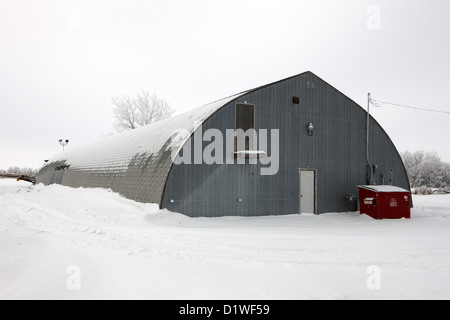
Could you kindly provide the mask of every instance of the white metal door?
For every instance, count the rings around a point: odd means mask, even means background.
[[[300,213],[315,213],[315,170],[300,170]]]

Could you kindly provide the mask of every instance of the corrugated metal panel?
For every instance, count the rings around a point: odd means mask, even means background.
[[[212,215],[212,216],[239,215],[251,216],[258,215],[294,214],[299,212],[299,201],[298,168],[312,168],[317,170],[317,213],[340,211],[345,211],[345,197],[348,192],[357,195],[357,185],[366,184],[367,170],[365,148],[365,136],[366,112],[355,103],[312,73],[307,73],[254,90],[240,97],[237,101],[241,102],[245,101],[256,106],[255,125],[256,129],[280,129],[280,170],[276,176],[262,176],[258,173],[262,165],[180,165],[174,166],[168,179],[163,203],[163,207],[193,216]],[[409,190],[408,183],[402,162],[394,146],[380,126],[372,118],[371,125],[371,160],[378,166],[377,173],[378,181],[381,175],[392,177],[391,183]],[[234,129],[235,101],[231,101],[203,125],[203,130],[214,128],[225,133],[226,129]],[[315,127],[313,137],[307,135],[306,128],[311,121]],[[300,104],[296,105],[292,103],[292,96],[300,97]],[[178,192],[180,183],[187,187]],[[167,199],[177,199],[175,203],[170,203]],[[207,200],[201,199],[207,195]]]

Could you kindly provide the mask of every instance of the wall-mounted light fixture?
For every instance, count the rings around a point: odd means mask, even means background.
[[[314,127],[312,122],[311,121],[307,128],[307,132],[308,136],[312,136],[313,134]]]

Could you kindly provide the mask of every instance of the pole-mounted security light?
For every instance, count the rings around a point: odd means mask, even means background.
[[[63,148],[63,152],[65,148],[65,146],[67,146],[69,142],[69,140],[66,140],[60,139],[59,142]]]

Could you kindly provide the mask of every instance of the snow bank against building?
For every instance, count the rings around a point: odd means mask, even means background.
[[[415,196],[411,220],[378,221],[357,213],[332,213],[319,216],[305,215],[247,218],[189,218],[183,215],[159,209],[157,205],[137,203],[104,189],[76,189],[53,185],[47,187],[8,180],[0,180],[0,299],[38,298],[43,299],[99,299],[128,298],[167,299],[433,299],[450,299],[450,195]]]

